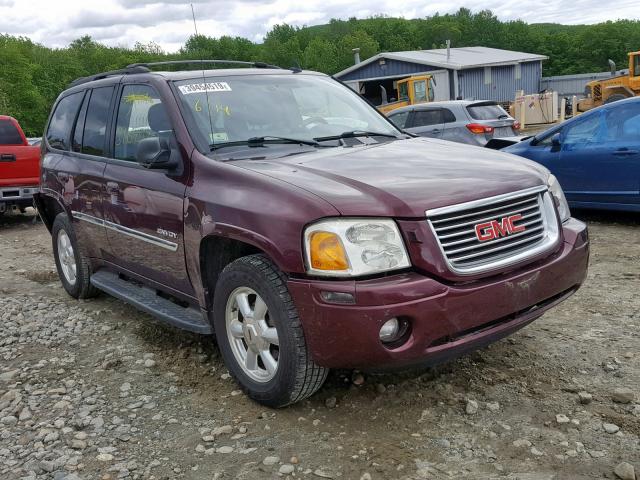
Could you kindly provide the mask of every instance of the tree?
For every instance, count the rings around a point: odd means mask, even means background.
[[[329,73],[334,73],[338,71],[339,62],[338,61],[338,51],[334,43],[318,38],[314,38],[307,47],[304,52],[304,68]]]
[[[358,30],[343,37],[338,43],[339,61],[337,71],[342,70],[353,64],[354,60],[353,51],[354,48],[360,48],[359,54],[362,61],[377,54],[380,50],[378,42],[368,34],[362,30]]]

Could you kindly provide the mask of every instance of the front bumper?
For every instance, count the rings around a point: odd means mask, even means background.
[[[308,346],[315,362],[322,366],[333,368],[379,368],[419,364],[426,365],[439,363],[493,342],[508,335],[531,322],[575,292],[585,279],[588,265],[589,245],[586,225],[573,218],[563,225],[564,243],[558,251],[545,259],[512,272],[464,284],[446,284],[415,272],[404,273],[371,280],[332,281],[289,279],[288,286],[298,310]],[[393,317],[400,317],[411,321],[411,331],[407,341],[397,348],[387,348],[379,341],[379,330],[383,323]],[[322,291],[351,293],[355,298],[355,305],[333,304],[325,302],[320,295]]]

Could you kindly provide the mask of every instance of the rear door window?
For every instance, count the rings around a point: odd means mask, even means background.
[[[46,137],[49,144],[52,148],[63,150],[68,150],[69,148],[71,133],[75,119],[83,97],[83,92],[78,92],[62,98],[57,105],[48,127]]]
[[[499,105],[492,104],[494,105],[472,105],[467,107],[467,111],[471,117],[476,120],[486,120],[505,119],[509,117],[506,111]]]
[[[605,114],[605,131],[603,136],[606,141],[619,142],[632,142],[636,144],[640,143],[640,103],[634,102],[632,103],[620,104],[613,108],[608,109]]]
[[[21,145],[23,142],[22,138],[17,128],[13,122],[9,120],[0,120],[0,145]]]
[[[434,125],[442,123],[441,116],[441,109],[429,109],[427,110],[416,110],[414,113],[412,125],[414,127],[418,127],[425,126]]]
[[[113,87],[101,87],[93,89],[87,110],[82,142],[82,153],[98,156],[106,156],[106,133],[109,114],[109,109],[113,93]]]

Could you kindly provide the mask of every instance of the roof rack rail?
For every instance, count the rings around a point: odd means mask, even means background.
[[[179,60],[144,63],[135,63],[128,66],[127,68],[142,67],[152,67],[164,65],[173,65],[196,64],[221,64],[242,65],[251,66],[255,68],[283,69],[281,67],[262,62],[239,61],[233,60],[221,60],[215,59],[213,60]]]
[[[74,87],[82,84],[112,76],[121,75],[135,74],[142,73],[147,73],[151,71],[150,69],[142,65],[131,65],[123,69],[114,70],[101,73],[85,77],[78,78],[70,83],[68,88]]]

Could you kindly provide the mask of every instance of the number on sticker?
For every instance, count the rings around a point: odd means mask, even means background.
[[[229,86],[227,82],[209,82],[205,83],[199,83],[184,85],[178,87],[182,94],[204,93],[232,91],[231,87]]]

